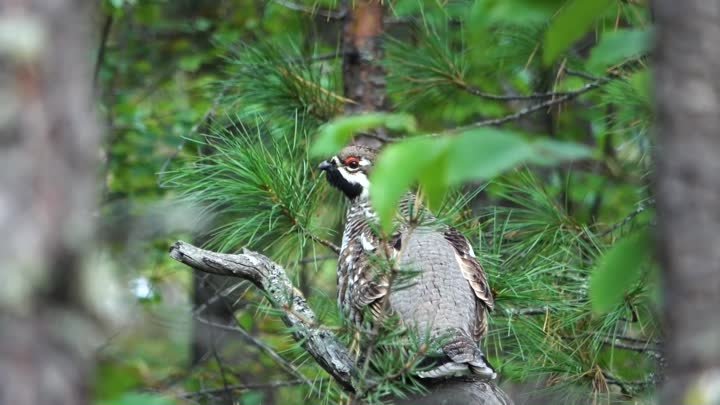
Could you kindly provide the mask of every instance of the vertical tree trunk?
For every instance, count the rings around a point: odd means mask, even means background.
[[[345,7],[348,11],[344,25],[343,40],[343,74],[344,96],[353,101],[346,104],[345,109],[346,114],[355,114],[374,111],[383,111],[389,109],[386,97],[386,74],[382,64],[383,54],[384,8],[381,0],[352,0],[346,1]],[[377,147],[381,145],[377,138],[359,135],[355,141],[366,146]]]
[[[720,2],[704,0],[657,0],[653,5],[658,27],[656,65],[656,79],[658,146],[656,183],[659,234],[658,243],[664,279],[664,312],[667,367],[661,402],[668,405],[682,404],[693,397],[692,404],[718,403],[717,388],[720,384],[720,90],[717,77],[720,67]]]
[[[0,200],[0,275],[0,404],[27,405],[79,405],[89,403],[93,347],[91,337],[100,337],[96,313],[90,305],[89,273],[84,270],[84,256],[92,239],[99,156],[99,131],[95,121],[92,102],[92,76],[87,45],[92,35],[89,1],[73,0],[0,0],[0,24],[3,32],[0,44]]]

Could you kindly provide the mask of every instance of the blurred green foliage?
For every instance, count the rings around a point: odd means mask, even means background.
[[[102,233],[128,292],[132,316],[100,351],[95,393],[97,404],[239,403],[254,404],[337,402],[342,395],[328,378],[289,338],[286,330],[254,290],[234,287],[231,281],[216,286],[237,304],[237,326],[266,344],[314,382],[312,387],[302,386],[263,350],[234,334],[225,340],[221,351],[197,365],[189,366],[193,311],[188,269],[167,259],[167,246],[176,238],[197,238],[222,251],[236,251],[243,247],[259,250],[286,266],[325,324],[343,329],[335,307],[335,258],[324,242],[338,243],[344,202],[313,169],[322,158],[309,152],[333,153],[353,131],[386,125],[397,140],[409,133],[415,135],[386,148],[372,182],[388,192],[372,195],[382,217],[389,218],[401,193],[419,183],[444,220],[460,228],[472,241],[490,277],[498,307],[492,316],[486,351],[506,383],[535,384],[539,390],[563,392],[563,402],[643,401],[652,395],[657,351],[656,288],[648,250],[633,235],[651,233],[653,212],[647,177],[652,170],[650,125],[653,115],[646,56],[652,32],[647,5],[636,1],[509,0],[389,1],[385,61],[393,114],[337,119],[343,108],[340,49],[341,23],[311,10],[339,8],[337,1],[296,0],[297,11],[280,2],[248,0],[106,0],[98,17],[99,93],[102,116],[107,128]],[[505,122],[501,128],[471,128],[479,122],[500,119],[571,92],[579,92],[561,104],[552,104]],[[236,385],[229,398],[222,388]],[[99,34],[109,25],[107,38]]]

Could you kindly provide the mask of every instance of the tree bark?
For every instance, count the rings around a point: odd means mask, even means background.
[[[346,13],[343,36],[343,84],[345,97],[353,101],[345,104],[345,113],[350,115],[376,111],[388,111],[388,104],[386,96],[386,73],[382,63],[384,52],[383,47],[384,21],[384,8],[381,0],[352,0],[345,2]],[[378,138],[364,134],[358,134],[355,139],[355,143],[376,148],[382,145]],[[376,134],[384,137],[385,133],[383,129],[379,129]]]
[[[18,405],[54,404],[61,405],[89,404],[93,347],[101,336],[99,308],[94,308],[90,277],[95,275],[85,269],[84,257],[89,248],[94,229],[91,219],[95,214],[96,174],[99,164],[99,132],[93,112],[92,93],[92,76],[87,43],[93,32],[90,22],[91,2],[78,0],[0,0],[0,25],[4,29],[0,47],[0,211],[0,253],[2,281],[0,285],[0,403]]]
[[[720,384],[720,260],[720,92],[717,76],[720,63],[720,2],[705,0],[655,0],[653,10],[657,22],[656,83],[658,143],[656,186],[658,214],[658,250],[663,271],[664,295],[664,326],[667,362],[665,380],[662,390],[662,403],[670,405],[686,403],[718,403],[720,399],[717,389]]]

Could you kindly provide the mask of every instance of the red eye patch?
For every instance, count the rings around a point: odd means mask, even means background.
[[[359,164],[359,159],[356,157],[352,156],[350,157],[349,157],[344,160],[344,164],[347,166],[355,165]]]

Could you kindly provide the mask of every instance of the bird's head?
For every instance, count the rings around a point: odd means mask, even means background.
[[[369,174],[373,166],[376,155],[376,150],[365,147],[352,145],[345,148],[337,155],[321,163],[318,167],[321,170],[325,171],[328,182],[334,187],[340,190],[351,200],[368,198],[370,189]]]

